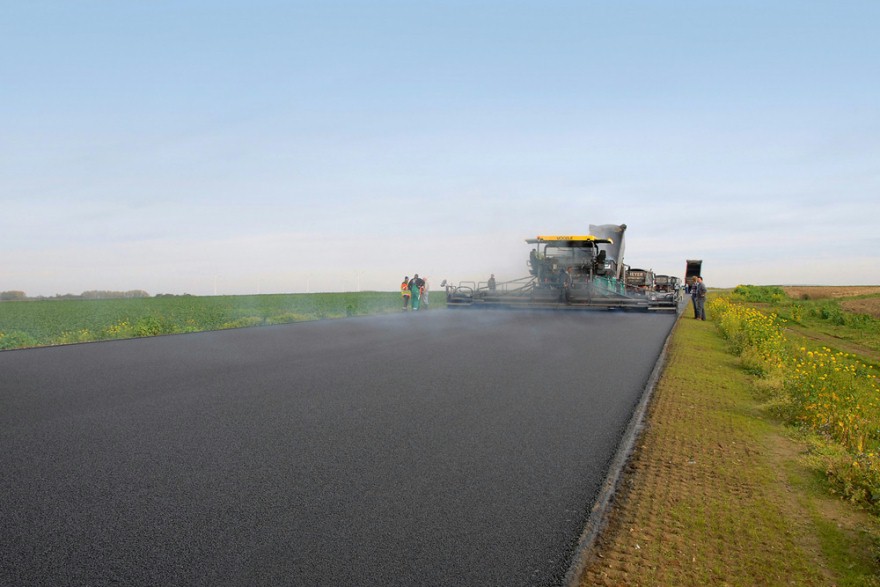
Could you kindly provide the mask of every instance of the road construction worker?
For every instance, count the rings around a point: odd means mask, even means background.
[[[560,301],[567,304],[571,302],[571,289],[572,285],[571,270],[571,266],[567,269],[563,268],[560,269],[559,278],[559,284],[561,288],[560,293]]]
[[[427,277],[421,277],[423,284],[420,290],[420,309],[427,310],[429,305],[429,286]]]
[[[411,295],[411,306],[413,311],[420,310],[420,290],[424,283],[419,277],[417,272],[409,282],[409,288]]]
[[[400,286],[400,289],[403,301],[403,311],[407,311],[409,307],[411,297],[411,293],[409,287],[409,280],[408,276],[405,276]]]
[[[701,276],[695,276],[691,290],[692,300],[694,308],[694,318],[706,321],[705,305],[707,289]]]

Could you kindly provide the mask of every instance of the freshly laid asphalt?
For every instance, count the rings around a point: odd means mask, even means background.
[[[0,585],[169,585],[526,586],[560,583],[616,449],[675,319],[671,314],[607,312],[525,312],[445,310],[26,350],[0,352]]]

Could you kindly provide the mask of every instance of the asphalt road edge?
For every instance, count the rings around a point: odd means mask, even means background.
[[[648,380],[644,391],[627,426],[617,451],[611,462],[608,473],[573,552],[571,561],[562,584],[568,587],[578,587],[581,576],[589,560],[590,553],[596,540],[606,523],[612,500],[625,467],[631,456],[637,440],[644,429],[644,419],[655,388],[665,368],[669,346],[682,314],[688,305],[686,297],[676,310],[676,318],[665,340],[657,361]]]

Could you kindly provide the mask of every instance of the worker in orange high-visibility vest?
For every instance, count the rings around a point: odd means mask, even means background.
[[[400,289],[403,300],[403,311],[407,311],[409,307],[411,292],[409,288],[409,280],[408,276],[405,276],[400,286]]]

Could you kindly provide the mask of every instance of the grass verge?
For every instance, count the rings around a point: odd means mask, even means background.
[[[812,459],[809,443],[766,414],[752,376],[742,368],[740,360],[729,352],[712,323],[682,318],[669,348],[668,363],[652,399],[645,430],[623,476],[608,522],[589,557],[579,585],[879,585],[877,555],[877,519],[830,495],[823,473]]]

